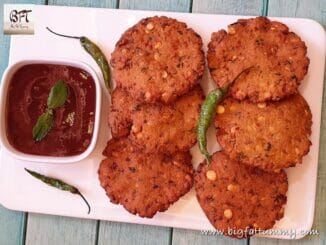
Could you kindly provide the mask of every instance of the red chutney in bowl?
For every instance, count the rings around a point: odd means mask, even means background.
[[[92,139],[95,116],[96,89],[94,80],[88,72],[79,68],[65,65],[49,64],[28,64],[18,69],[13,76],[10,82],[8,90],[6,109],[6,130],[9,143],[16,149],[24,153],[37,155],[50,156],[72,156],[80,154],[85,151],[90,144]],[[64,80],[68,86],[68,96],[63,106],[54,110],[54,119],[52,128],[44,138],[40,141],[33,141],[32,130],[38,119],[47,109],[47,100],[51,89],[56,82],[61,79]]]

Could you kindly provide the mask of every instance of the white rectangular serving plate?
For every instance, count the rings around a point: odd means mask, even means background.
[[[102,107],[100,133],[98,141],[94,151],[86,160],[72,164],[46,164],[21,161],[11,158],[1,147],[0,152],[0,202],[9,209],[39,213],[94,219],[201,230],[210,230],[214,229],[199,206],[193,189],[165,212],[156,214],[152,219],[140,218],[127,212],[122,206],[111,204],[99,182],[97,172],[99,164],[103,158],[102,153],[110,136],[107,120],[109,105],[109,97],[103,85]],[[183,21],[201,35],[206,49],[211,33],[227,26],[240,18],[249,18],[242,16],[216,15],[124,10],[68,7],[47,6],[35,6],[34,10],[35,30],[35,35],[25,36],[12,36],[9,63],[28,58],[67,58],[82,61],[92,66],[101,78],[102,77],[99,68],[89,55],[82,49],[77,40],[68,39],[55,36],[45,30],[46,25],[58,32],[73,35],[83,35],[88,37],[99,45],[106,55],[108,59],[122,33],[142,18],[157,15],[164,15],[176,18]],[[275,238],[290,239],[303,237],[305,232],[312,227],[314,213],[318,160],[325,52],[325,32],[321,25],[312,20],[306,19],[282,18],[271,18],[284,23],[304,40],[308,48],[308,55],[310,59],[310,65],[308,73],[300,87],[300,91],[309,103],[313,116],[313,122],[311,139],[312,143],[309,154],[304,158],[303,164],[287,170],[289,181],[288,201],[285,210],[285,216],[273,227],[284,233],[264,236]],[[78,187],[88,200],[92,208],[91,214],[87,214],[87,209],[82,200],[77,196],[51,188],[26,174],[24,166],[47,175],[58,177]],[[209,131],[209,148],[211,152],[219,150],[212,127]],[[210,80],[207,70],[202,83],[205,92],[213,88],[213,84]],[[201,161],[202,157],[195,146],[192,150],[194,168]]]

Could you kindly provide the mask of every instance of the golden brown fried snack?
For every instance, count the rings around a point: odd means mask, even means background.
[[[307,49],[304,42],[294,33],[289,31],[287,26],[279,22],[271,21],[265,17],[259,17],[250,19],[240,19],[236,23],[229,25],[228,32],[221,30],[212,34],[211,40],[208,46],[208,52],[207,56],[209,68],[213,79],[219,87],[224,87],[231,83],[244,69],[249,69],[240,76],[229,90],[233,97],[239,100],[242,100],[247,98],[254,102],[261,102],[269,100],[277,101],[286,96],[297,93],[297,88],[301,81],[307,73],[309,62],[307,55]]]
[[[188,151],[197,141],[196,135],[197,123],[199,117],[200,109],[204,97],[203,92],[198,85],[196,88],[187,94],[179,98],[177,101],[170,105],[156,104],[158,105],[142,105],[132,113],[132,125],[129,137],[134,145],[145,152],[163,152],[172,154],[179,151]]]
[[[127,211],[133,214],[137,214],[141,217],[151,218],[158,212],[162,212],[168,209],[170,205],[176,201],[190,190],[193,184],[193,176],[194,172],[191,163],[191,157],[189,152],[175,153],[173,156],[159,153],[153,154],[146,154],[136,150],[131,144],[128,138],[122,138],[120,139],[113,139],[109,141],[104,153],[108,157],[102,161],[98,172],[101,185],[105,190],[112,203],[118,204],[122,204]]]
[[[225,99],[221,104],[225,109],[224,114],[217,114],[215,121],[215,125],[217,129],[217,139],[220,145],[232,160],[236,160],[251,166],[255,166],[268,171],[277,171],[281,169],[291,167],[298,163],[301,163],[302,159],[309,151],[311,143],[309,137],[311,133],[312,117],[310,109],[306,101],[301,95],[297,94],[278,102],[253,104],[247,101],[240,102],[234,99],[230,98]]]
[[[112,95],[112,106],[109,115],[109,123],[113,137],[118,138],[130,135],[129,136],[135,146],[140,149],[146,152],[161,152],[172,153],[178,151],[188,151],[196,142],[196,130],[201,104],[204,98],[204,94],[200,86],[196,86],[194,89],[171,104],[167,105],[161,103],[151,104],[140,104],[128,93],[122,89],[116,88]]]
[[[284,214],[283,204],[284,206],[287,200],[286,195],[288,188],[287,176],[283,170],[279,173],[266,172],[256,168],[248,167],[238,162],[230,160],[226,154],[222,152],[216,152],[212,157],[212,162],[208,166],[205,161],[199,165],[195,178],[195,188],[198,200],[202,208],[210,222],[216,229],[221,231],[226,235],[238,238],[244,238],[252,235],[259,230],[266,230],[272,228],[276,221],[282,218]]]
[[[132,111],[136,108],[137,104],[136,100],[131,97],[127,92],[119,88],[115,88],[112,93],[111,98],[111,106],[108,118],[109,118],[109,124],[113,138],[119,138],[128,135],[132,124],[131,115]]]
[[[130,93],[132,97],[142,102],[159,102],[170,103],[178,97],[188,92],[197,84],[203,75],[205,62],[201,37],[184,23],[164,16],[159,17],[158,16],[143,19],[125,32],[117,43],[111,59],[111,63],[113,70],[113,75],[118,87],[126,90]]]

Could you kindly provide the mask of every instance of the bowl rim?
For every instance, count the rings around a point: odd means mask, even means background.
[[[59,58],[53,58],[45,57],[43,58],[34,58],[22,59],[11,64],[6,68],[1,79],[0,90],[0,145],[8,154],[17,159],[20,160],[32,162],[47,163],[72,163],[81,161],[88,157],[93,151],[96,145],[100,126],[101,104],[101,85],[98,76],[92,67],[84,62],[75,59]],[[89,146],[81,154],[70,156],[48,156],[36,155],[24,153],[16,149],[9,143],[6,132],[6,116],[7,92],[13,74],[20,68],[29,64],[42,64],[67,65],[77,67],[88,72],[93,78],[95,85],[95,112],[93,134]]]

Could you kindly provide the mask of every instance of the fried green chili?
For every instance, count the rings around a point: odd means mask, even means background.
[[[256,66],[251,66],[243,70],[235,77],[233,81],[223,88],[219,88],[212,91],[208,94],[201,108],[200,116],[197,128],[197,139],[200,151],[204,156],[207,162],[207,164],[209,164],[211,160],[210,155],[207,150],[207,138],[206,133],[210,125],[212,119],[215,113],[214,113],[217,105],[223,98],[223,97],[227,92],[230,86],[232,86],[235,82],[243,73],[247,73],[248,72],[253,68]]]
[[[29,174],[52,187],[65,191],[67,191],[73,194],[79,195],[85,202],[88,208],[88,214],[89,214],[91,209],[89,204],[86,199],[80,192],[77,188],[64,182],[61,180],[49,177],[46,176],[33,171],[25,168],[25,172],[26,170]]]
[[[104,54],[98,46],[85,36],[72,36],[60,34],[51,30],[49,27],[46,27],[47,30],[56,35],[63,37],[78,39],[79,39],[81,45],[87,53],[89,53],[96,62],[100,68],[102,73],[105,84],[107,88],[108,88],[110,92],[112,89],[110,75],[110,68],[107,60]]]
[[[207,150],[207,138],[206,133],[209,126],[213,117],[216,106],[222,99],[224,95],[227,91],[228,89],[226,88],[224,89],[216,89],[210,92],[206,98],[201,108],[200,116],[197,129],[197,139],[200,151],[205,157],[208,165],[210,162],[210,155]]]

